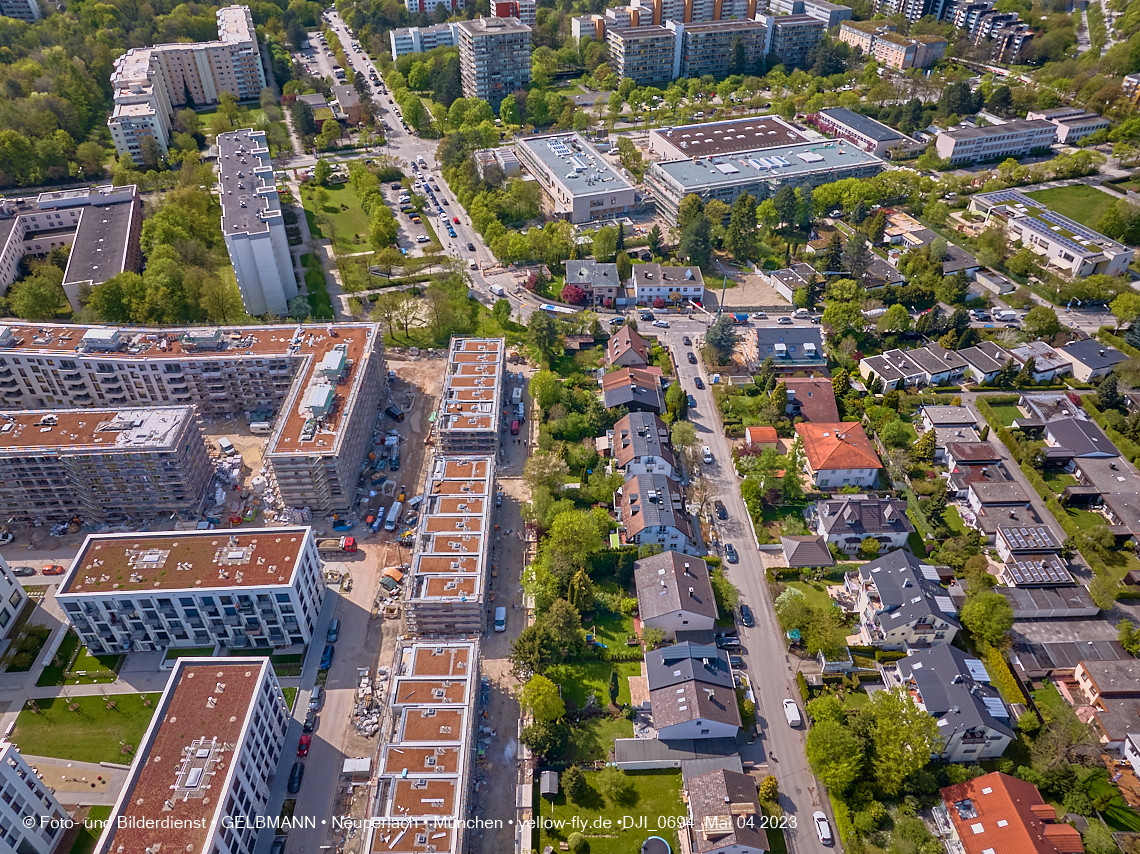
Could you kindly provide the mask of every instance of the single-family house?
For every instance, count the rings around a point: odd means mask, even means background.
[[[1054,348],[1041,341],[1032,341],[1017,346],[1010,349],[1010,355],[1021,368],[1032,358],[1034,365],[1032,373],[1034,381],[1050,380],[1072,372],[1072,364],[1058,353]]]
[[[631,476],[615,494],[615,509],[621,522],[625,543],[635,545],[658,544],[666,551],[678,551],[692,554],[695,550],[692,525],[685,507],[684,494],[678,482],[661,474],[646,474]]]
[[[724,768],[684,777],[690,821],[686,831],[690,837],[688,849],[696,854],[764,854],[771,849],[765,829],[765,818],[759,803],[755,777]]]
[[[733,676],[729,665],[727,653],[714,647],[684,642],[648,652],[644,658],[651,710],[658,740],[733,738],[738,734],[741,720],[735,693]]]
[[[1128,357],[1117,349],[1090,338],[1079,341],[1075,341],[1056,351],[1061,357],[1069,362],[1075,379],[1086,383],[1106,376],[1113,371],[1118,364],[1127,361]]]
[[[975,482],[970,484],[967,493],[967,501],[969,506],[975,513],[988,512],[999,512],[1005,509],[1027,508],[1031,505],[1029,497],[1018,483],[1011,481],[998,483],[990,482]]]
[[[904,500],[864,495],[846,495],[816,502],[808,511],[809,527],[829,543],[833,543],[848,554],[857,553],[866,538],[878,540],[881,550],[897,549],[906,544],[908,537],[915,529],[906,514],[907,506]]]
[[[806,422],[795,425],[795,429],[803,445],[806,471],[813,484],[820,489],[836,489],[849,485],[872,488],[876,485],[879,472],[883,467],[874,447],[867,437],[861,424],[852,422],[827,423]]]
[[[675,267],[652,263],[634,264],[631,282],[636,301],[639,305],[654,306],[657,300],[663,301],[655,305],[661,307],[665,304],[679,304],[690,301],[703,304],[705,285],[700,267],[694,265]]]
[[[567,260],[565,285],[574,285],[586,292],[588,305],[611,307],[619,304],[619,300],[623,300],[625,290],[619,279],[616,263],[605,263],[592,260]]]
[[[671,446],[669,428],[654,412],[631,412],[614,424],[614,429],[607,431],[615,467],[628,477],[639,474],[661,474],[671,478],[677,475],[677,460]]]
[[[636,561],[634,565],[634,577],[640,617],[644,625],[662,630],[668,639],[675,639],[677,631],[712,631],[718,614],[711,585],[709,567],[700,558],[669,551]]]
[[[634,368],[625,368],[604,375],[602,379],[602,395],[604,404],[608,409],[623,407],[631,411],[661,413],[665,407],[659,377],[650,371]]]
[[[1140,716],[1140,662],[1133,658],[1115,660],[1082,660],[1074,671],[1074,680],[1084,698],[1094,710],[1093,717],[1100,736],[1100,742],[1106,749],[1122,751],[1130,733],[1137,729]]]
[[[1074,458],[1108,459],[1118,457],[1120,452],[1095,422],[1082,418],[1057,418],[1045,424],[1044,433],[1046,441],[1050,446],[1064,448],[1072,451]]]
[[[801,416],[807,421],[833,423],[839,421],[838,409],[831,380],[827,378],[804,378],[788,377],[782,380],[786,385],[788,393],[786,413],[794,417]]]
[[[980,384],[991,383],[1011,357],[1008,352],[992,341],[982,341],[974,346],[957,351],[959,356],[966,361],[965,378]]]
[[[923,385],[945,385],[961,382],[967,368],[967,361],[957,352],[949,351],[937,344],[930,344],[924,347],[906,351],[895,349],[882,354],[861,359],[859,364],[860,374],[867,380],[873,374],[883,381],[884,391]]]
[[[606,344],[606,361],[608,366],[642,368],[649,364],[651,356],[651,344],[634,329],[627,324],[619,328]]]
[[[1032,556],[1059,555],[1061,548],[1061,541],[1047,525],[1019,526],[999,525],[995,531],[995,546],[1001,560],[1006,561],[1013,559],[1025,559]]]
[[[832,566],[835,562],[825,537],[818,535],[794,535],[781,537],[781,545],[788,567],[802,568]]]
[[[881,556],[845,577],[845,588],[856,598],[856,610],[859,616],[859,633],[864,644],[888,648],[901,648],[951,643],[960,627],[955,608],[948,592],[939,584],[936,567],[924,563],[908,552],[900,549]]]
[[[936,719],[940,741],[938,755],[943,761],[976,763],[983,760],[999,758],[1015,736],[1011,723],[1009,711],[998,692],[991,684],[991,678],[983,662],[947,643],[911,652],[896,663],[898,677],[916,704]]]
[[[977,417],[971,409],[967,406],[924,405],[920,410],[921,421],[924,429],[968,427],[972,429],[977,427]]]
[[[745,446],[755,454],[767,449],[777,449],[779,438],[775,427],[764,425],[755,425],[745,428]]]
[[[773,325],[755,327],[744,330],[741,335],[741,349],[746,363],[753,369],[759,368],[766,359],[771,358],[778,371],[797,371],[826,368],[827,360],[824,352],[821,326],[815,325],[798,327]]]
[[[945,450],[947,467],[952,471],[956,468],[962,466],[995,466],[1001,462],[1001,456],[991,443],[976,441],[972,442],[955,442],[947,444]]]

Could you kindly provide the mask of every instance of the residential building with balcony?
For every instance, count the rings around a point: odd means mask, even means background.
[[[470,21],[461,21],[458,25],[458,38],[461,79],[464,97],[481,99],[488,102],[493,110],[497,111],[503,99],[517,90],[525,88],[530,83],[531,67],[531,28],[516,18],[478,18]]]
[[[465,0],[403,0],[409,13],[413,15],[418,14],[432,16],[441,7],[453,14],[465,8],[466,4]]]
[[[898,499],[861,495],[849,495],[818,501],[809,510],[808,523],[810,529],[848,554],[859,553],[864,540],[870,538],[879,541],[881,551],[902,548],[915,529],[906,514],[906,502]]]
[[[28,600],[28,596],[18,578],[12,574],[10,566],[6,560],[0,555],[0,630],[7,631],[11,626],[14,619],[19,616]]]
[[[668,426],[656,414],[649,412],[631,412],[616,423],[612,430],[607,431],[608,453],[617,469],[627,476],[639,474],[662,474],[671,478],[678,478],[678,460],[671,446]]]
[[[680,76],[691,78],[709,74],[719,79],[729,76],[736,40],[740,39],[744,49],[745,59],[744,72],[760,68],[765,56],[764,51],[767,38],[767,29],[762,23],[752,20],[720,20],[697,23],[667,22],[666,26],[675,32],[680,40]]]
[[[767,7],[768,12],[775,15],[808,15],[824,22],[828,31],[845,21],[851,20],[854,12],[850,7],[829,2],[825,0],[768,0]]]
[[[38,771],[30,766],[21,754],[18,745],[5,740],[0,743],[0,822],[4,827],[4,836],[0,840],[0,853],[5,854],[53,854],[65,834],[70,819],[68,811],[57,799],[52,788],[45,784]]]
[[[503,18],[516,18],[524,24],[532,28],[536,25],[536,0],[489,0],[490,13],[492,17]]]
[[[99,854],[161,848],[194,854],[253,854],[260,824],[270,817],[270,780],[278,771],[290,718],[289,708],[268,657],[178,658],[141,742],[135,750],[129,773],[94,850]]]
[[[501,413],[504,401],[505,339],[455,337],[451,341],[445,371],[444,383],[435,425],[440,451],[448,455],[469,454],[494,454],[498,448]]]
[[[767,41],[765,47],[765,55],[776,55],[787,68],[800,68],[806,66],[808,53],[822,38],[828,28],[828,22],[807,14],[774,16],[770,15],[758,15],[757,20],[763,23],[767,30]]]
[[[641,305],[660,307],[655,301],[661,300],[670,305],[682,305],[688,302],[703,303],[705,298],[705,285],[702,272],[699,266],[668,266],[652,263],[634,265],[631,283],[637,303]]]
[[[427,52],[438,47],[451,47],[458,44],[458,23],[445,23],[426,27],[397,28],[390,31],[389,36],[393,59],[409,54]]]
[[[874,488],[883,467],[876,451],[859,423],[804,422],[794,426],[804,450],[805,470],[812,484],[821,489],[838,489],[845,486]]]
[[[777,371],[785,371],[789,373],[826,367],[827,359],[823,347],[823,338],[820,326],[816,325],[803,327],[779,325],[753,327],[745,329],[740,340],[740,347],[746,363],[751,369],[756,370],[768,359],[772,359]]]
[[[960,627],[954,605],[947,591],[939,585],[934,567],[923,563],[908,552],[900,549],[882,556],[846,576],[844,586],[856,599],[856,611],[859,616],[859,634],[865,644],[894,649],[901,649],[951,643]]]
[[[280,527],[227,531],[183,531],[88,535],[60,585],[55,598],[80,639],[93,653],[104,654],[210,646],[231,649],[251,647],[268,649],[312,642],[325,589],[321,562],[310,527]]]
[[[674,640],[678,631],[713,631],[718,613],[710,581],[710,570],[703,560],[673,551],[668,551],[634,562],[634,579],[639,607],[639,617],[646,626],[662,629],[667,639]]]
[[[80,518],[89,521],[175,514],[192,519],[200,509],[214,474],[200,419],[192,406],[137,409],[89,409],[16,411],[8,413],[0,434],[0,477],[7,486],[0,496],[0,513],[5,518],[22,518],[34,507],[38,515],[58,519]]]
[[[408,577],[405,582],[404,606],[408,631],[416,635],[477,634],[485,629],[487,574],[490,568],[492,538],[496,535],[493,527],[495,456],[451,456],[437,453],[429,462],[414,542],[414,552]]]
[[[840,26],[839,40],[862,50],[864,54],[872,57],[880,64],[896,70],[905,70],[911,68],[926,68],[933,65],[944,56],[948,45],[946,40],[937,36],[904,36],[896,32],[897,28],[893,23],[877,20],[856,22],[846,21]]]
[[[37,0],[0,0],[0,16],[17,19],[29,24],[34,23],[42,18],[42,13]]]
[[[664,550],[693,554],[697,549],[691,521],[686,509],[684,494],[678,482],[660,474],[644,474],[631,476],[615,494],[615,510],[622,527],[622,541],[630,545],[657,544]]]
[[[611,67],[620,78],[630,77],[640,86],[666,84],[680,76],[681,42],[674,29],[661,25],[608,28],[606,35]]]

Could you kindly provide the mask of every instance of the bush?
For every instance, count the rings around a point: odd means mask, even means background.
[[[1026,699],[1019,683],[1006,662],[1000,650],[986,644],[982,644],[978,647],[983,654],[983,659],[987,670],[993,680],[993,683],[1007,703],[1027,703]]]
[[[568,838],[567,843],[567,847],[570,854],[588,854],[590,848],[588,840],[580,832],[572,832]]]
[[[576,765],[572,765],[563,772],[561,779],[561,786],[568,800],[577,802],[585,792],[587,788],[587,784],[585,776],[580,768]]]
[[[811,696],[810,688],[803,673],[797,672],[796,677],[796,681],[802,698],[805,702],[809,700]]]

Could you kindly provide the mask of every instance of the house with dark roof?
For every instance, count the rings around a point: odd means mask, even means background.
[[[859,615],[859,634],[865,644],[888,648],[920,647],[951,643],[960,627],[954,605],[948,593],[939,583],[936,567],[924,563],[907,551],[897,550],[880,557],[846,576],[844,586],[856,599],[856,610]]]
[[[879,472],[883,467],[875,449],[867,437],[861,424],[854,422],[828,423],[805,422],[795,425],[795,429],[803,446],[807,473],[813,484],[822,489],[836,489],[849,485],[872,488],[876,485]]]
[[[971,379],[980,384],[991,382],[1002,368],[1011,358],[1008,352],[992,341],[981,341],[975,346],[958,350],[958,355],[967,362],[964,374],[966,379]]]
[[[1056,351],[1059,356],[1070,363],[1075,380],[1086,383],[1105,376],[1112,372],[1118,364],[1127,361],[1128,357],[1117,349],[1090,338],[1079,341],[1075,341]]]
[[[946,444],[945,453],[947,465],[951,470],[959,466],[988,465],[996,465],[1001,462],[1001,456],[990,442],[971,441],[973,442],[953,442]]]
[[[976,258],[960,247],[947,241],[943,241],[945,245],[945,255],[942,261],[943,276],[951,276],[963,271],[968,276],[972,277],[981,266]],[[940,236],[930,229],[922,228],[907,230],[901,236],[900,242],[904,248],[911,250],[918,250],[933,243]]]
[[[881,551],[902,548],[906,543],[908,537],[915,529],[906,515],[907,503],[898,499],[861,495],[846,495],[819,501],[808,510],[809,527],[829,543],[833,543],[848,554],[858,553],[864,539],[871,538],[879,542]]]
[[[606,362],[608,366],[642,368],[649,364],[651,353],[651,347],[648,341],[629,325],[625,324],[609,339],[606,345]]]
[[[920,415],[924,430],[928,429],[962,427],[975,428],[978,421],[976,414],[967,406],[925,405],[920,408]]]
[[[619,300],[624,300],[625,289],[619,279],[616,263],[605,263],[592,260],[567,260],[566,265],[566,273],[565,284],[578,286],[586,292],[588,304],[609,307],[617,305]]]
[[[1049,421],[1045,426],[1044,433],[1046,442],[1051,446],[1064,448],[1072,451],[1075,458],[1109,459],[1120,456],[1119,451],[1095,422],[1086,419],[1070,418],[1060,418]]]
[[[753,369],[759,368],[770,357],[778,371],[797,371],[826,368],[827,361],[823,347],[823,338],[820,325],[800,326],[771,325],[745,329],[741,335],[741,349],[747,365]]]
[[[834,423],[839,421],[838,409],[831,380],[827,378],[804,378],[788,377],[782,380],[786,385],[788,393],[786,413],[793,417],[802,416],[806,421],[817,422]]]
[[[732,738],[738,734],[741,722],[727,653],[714,647],[686,642],[648,652],[644,658],[653,722],[659,740]]]
[[[1072,372],[1072,364],[1060,355],[1058,351],[1042,341],[1031,341],[1009,349],[1010,354],[1021,370],[1028,361],[1032,360],[1034,364],[1032,371],[1032,376],[1035,381],[1050,380]]]
[[[966,854],[1081,854],[1085,850],[1080,833],[1071,825],[1057,821],[1055,808],[1044,801],[1036,787],[1030,783],[1000,772],[993,772],[966,782],[940,789],[943,803],[935,809],[935,818],[948,849]]]
[[[967,366],[966,360],[957,352],[949,351],[937,344],[930,344],[924,347],[906,351],[895,349],[882,354],[861,359],[859,365],[861,375],[867,380],[873,374],[883,381],[884,391],[923,385],[944,385],[959,382],[964,377]]]
[[[981,482],[971,483],[967,491],[967,500],[970,507],[975,513],[979,513],[988,511],[993,512],[1013,508],[1027,508],[1031,505],[1029,497],[1021,486],[1014,481],[997,483]]]
[[[659,413],[665,409],[659,377],[651,371],[634,368],[624,368],[604,375],[602,379],[602,396],[604,405],[610,409],[623,407],[631,411]]]
[[[630,477],[615,493],[615,508],[622,526],[622,534],[625,544],[659,544],[665,552],[671,550],[693,554],[695,549],[692,525],[685,507],[684,495],[679,482],[660,474],[644,474]]]
[[[1122,750],[1129,733],[1140,729],[1140,661],[1133,658],[1115,660],[1082,660],[1073,672],[1073,679],[1079,689],[1080,695],[1092,709],[1091,715],[1098,729],[1102,745],[1111,750]]]
[[[982,760],[999,758],[1015,736],[1008,709],[991,682],[990,675],[981,661],[947,643],[925,649],[911,650],[907,657],[896,662],[895,670],[899,683],[906,688],[917,705],[936,719],[940,741],[939,757],[944,761],[976,763]],[[890,680],[890,668],[884,668],[884,677]]]
[[[710,581],[710,570],[704,561],[698,558],[670,551],[636,561],[634,565],[634,577],[640,617],[644,625],[662,630],[667,638],[674,639],[678,631],[712,631],[718,614]]]
[[[1061,547],[1061,540],[1047,525],[1018,526],[1010,525],[998,525],[995,535],[995,544],[999,557],[1004,561],[1015,559],[1025,559],[1032,556],[1059,555]]]
[[[684,783],[689,811],[689,849],[696,854],[763,854],[771,849],[766,833],[764,817],[759,805],[757,784],[754,777],[731,770],[719,769],[702,774],[684,777]]]
[[[616,467],[627,476],[639,474],[661,474],[671,478],[676,476],[677,460],[671,447],[668,426],[653,412],[632,412],[615,423],[614,428],[607,432],[611,454]]]
[[[825,538],[819,535],[781,536],[781,545],[788,567],[802,568],[832,566],[835,562]]]

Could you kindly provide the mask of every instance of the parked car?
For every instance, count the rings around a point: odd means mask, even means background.
[[[320,710],[324,696],[322,687],[318,685],[319,686],[315,686],[311,694],[308,706],[309,711],[315,712]]]
[[[705,464],[713,464],[713,456],[711,450],[709,446],[702,446],[702,459]]]
[[[739,555],[732,544],[726,544],[725,549],[727,563],[734,564],[738,563]]]
[[[694,381],[695,387],[700,390],[704,390],[704,383],[701,377],[697,376]]]
[[[727,509],[723,502],[717,498],[714,503],[715,513],[718,519],[725,520],[728,518]]]
[[[687,359],[690,364],[697,364],[697,359],[695,355],[691,350],[687,354]]]
[[[37,573],[34,567],[24,565],[13,567],[12,570],[13,574],[18,577],[24,577],[33,576]]]
[[[813,814],[813,821],[819,838],[822,844],[829,845],[832,843],[832,836],[830,827],[827,819],[825,815],[822,811],[815,811]]]
[[[739,648],[741,645],[739,638],[734,636],[724,636],[716,638],[716,646],[721,649]]]
[[[311,733],[315,730],[317,721],[317,716],[316,712],[308,711],[303,724],[303,733]]]
[[[798,728],[801,724],[802,720],[799,709],[794,700],[786,698],[783,702],[783,708],[786,719],[789,725],[794,728]]]
[[[308,755],[311,744],[312,738],[311,734],[303,734],[299,741],[297,752],[297,756],[304,757]]]
[[[301,787],[303,779],[305,766],[302,762],[296,761],[292,767],[288,780],[287,790],[289,794],[294,794],[298,793]]]
[[[45,564],[41,571],[44,576],[52,576],[63,575],[66,571],[63,566],[55,564]]]
[[[696,408],[696,399],[692,394],[688,394],[687,399],[687,403],[690,408]]]
[[[326,638],[327,643],[334,644],[338,640],[339,634],[339,619],[334,618],[330,623],[327,631]]]
[[[745,627],[749,627],[750,628],[755,626],[755,617],[751,609],[746,603],[741,606],[741,621]]]
[[[330,668],[335,652],[335,647],[331,644],[326,644],[320,661],[320,665],[319,669],[326,670]]]
[[[729,660],[730,666],[734,669],[746,669],[746,665],[744,660],[741,656],[735,655],[730,655]]]

